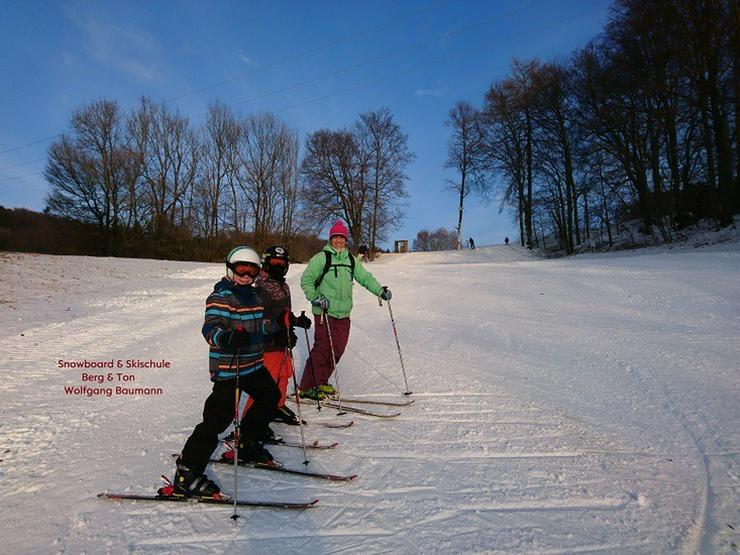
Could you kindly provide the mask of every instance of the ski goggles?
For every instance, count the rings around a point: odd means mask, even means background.
[[[282,258],[268,258],[267,262],[269,266],[277,266],[284,267],[288,265],[288,261],[286,259]]]
[[[260,268],[254,264],[237,262],[233,264],[231,263],[227,263],[227,267],[232,270],[234,274],[241,277],[248,276],[254,278],[259,274]]]

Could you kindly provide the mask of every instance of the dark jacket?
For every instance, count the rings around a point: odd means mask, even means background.
[[[265,318],[272,320],[278,320],[285,310],[291,310],[292,308],[290,289],[285,279],[276,279],[270,276],[265,270],[261,270],[259,275],[255,280],[259,295],[264,303],[264,312]],[[287,345],[286,333],[276,333],[265,337],[264,351],[283,351]]]

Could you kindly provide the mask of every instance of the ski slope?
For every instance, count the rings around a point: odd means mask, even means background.
[[[694,249],[658,249],[540,261],[515,246],[496,246],[470,251],[385,256],[368,268],[394,291],[393,308],[414,401],[394,420],[348,415],[301,405],[309,422],[354,420],[349,429],[306,428],[307,438],[341,442],[336,450],[309,452],[311,470],[360,474],[352,483],[333,483],[240,468],[238,498],[295,501],[321,499],[311,510],[243,509],[235,526],[229,507],[98,500],[99,491],[151,493],[161,484],[160,474],[173,475],[171,454],[179,450],[197,422],[208,390],[207,347],[200,334],[204,300],[224,271],[220,265],[160,261],[0,253],[2,380],[0,387],[0,524],[4,553],[700,553],[736,553],[740,523],[740,246],[737,242]],[[338,368],[343,394],[401,398],[403,381],[387,308],[357,286],[349,347]],[[134,378],[111,384],[148,390],[138,395],[75,395],[64,388],[111,386],[82,381],[82,368],[58,368],[58,361],[151,360],[169,362],[169,368],[89,370],[92,374],[120,373]],[[294,265],[288,273],[296,311],[309,308],[297,285],[303,266]],[[298,448],[269,448],[287,466],[300,467],[304,457]],[[233,469],[219,466],[208,469],[227,494],[233,491]],[[296,353],[300,371],[307,347],[301,335]],[[298,438],[298,430],[275,425],[287,437]],[[373,410],[392,412],[393,408],[365,405]]]

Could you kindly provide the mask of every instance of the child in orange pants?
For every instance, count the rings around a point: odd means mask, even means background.
[[[297,340],[294,327],[310,328],[311,320],[304,315],[296,317],[291,314],[291,325],[287,332],[278,333],[266,338],[264,349],[264,364],[280,391],[280,397],[273,420],[293,425],[301,424],[294,412],[285,406],[287,394],[287,385],[294,371],[290,350],[294,347]],[[289,265],[288,250],[280,246],[272,246],[265,249],[262,258],[261,270],[255,281],[258,294],[264,304],[264,318],[276,317],[291,309],[291,299],[290,290],[285,278]],[[244,409],[245,414],[251,409],[252,401],[251,396]],[[274,439],[274,433],[268,429],[266,440]]]

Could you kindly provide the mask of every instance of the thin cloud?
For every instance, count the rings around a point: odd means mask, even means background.
[[[415,96],[420,97],[431,97],[440,98],[445,95],[445,90],[437,88],[432,89],[418,89],[414,92]]]
[[[86,13],[79,13],[81,4],[77,4],[77,11],[72,8],[67,9],[68,17],[81,29],[83,36],[83,47],[93,59],[104,65],[125,73],[143,81],[150,81],[156,78],[158,74],[156,67],[150,61],[157,51],[155,41],[145,33],[124,28],[98,19]]]
[[[242,50],[238,50],[238,55],[240,59],[244,62],[248,64],[250,64],[252,63],[252,59],[251,59],[245,55],[245,54]]]

